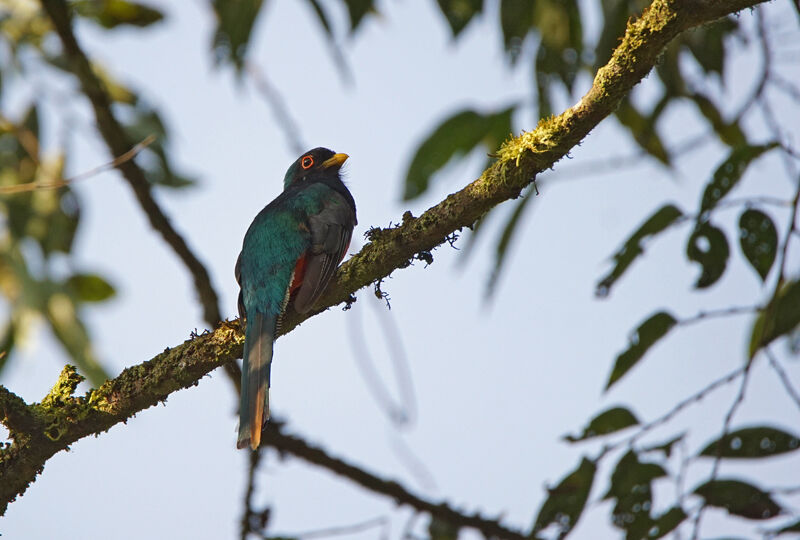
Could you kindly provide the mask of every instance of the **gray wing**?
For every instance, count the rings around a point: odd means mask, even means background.
[[[345,254],[348,248],[356,221],[355,211],[345,200],[342,196],[337,193],[328,200],[322,211],[309,217],[307,224],[311,234],[312,246],[306,253],[306,265],[303,280],[294,298],[294,308],[299,313],[305,313],[311,308],[323,292]]]

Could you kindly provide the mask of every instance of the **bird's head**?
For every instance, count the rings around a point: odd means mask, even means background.
[[[306,180],[312,181],[329,177],[337,178],[341,167],[348,158],[348,155],[343,153],[335,153],[327,148],[319,147],[306,152],[297,159],[288,169],[284,179],[284,190],[290,186]]]

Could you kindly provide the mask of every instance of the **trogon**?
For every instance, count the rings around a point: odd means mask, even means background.
[[[240,287],[238,306],[240,317],[246,321],[243,360],[239,427],[237,447],[256,449],[260,444],[262,428],[269,418],[269,390],[273,343],[283,315],[290,309],[302,314],[311,309],[324,290],[347,251],[354,227],[357,223],[355,201],[340,177],[340,169],[349,156],[319,147],[305,153],[290,166],[285,175],[283,192],[259,212],[245,234],[242,249],[235,267],[236,279]]]

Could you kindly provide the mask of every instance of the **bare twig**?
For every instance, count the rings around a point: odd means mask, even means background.
[[[795,389],[790,380],[788,375],[781,365],[769,347],[764,349],[770,365],[778,376],[787,393],[800,409],[800,393]]]
[[[270,508],[267,507],[259,511],[253,510],[253,495],[255,491],[255,477],[261,461],[263,457],[262,448],[255,451],[250,452],[247,470],[247,484],[244,497],[243,506],[243,510],[240,527],[240,540],[246,540],[250,533],[263,536],[268,525],[270,514]]]
[[[381,527],[383,532],[379,538],[388,538],[389,519],[385,517],[377,517],[356,524],[325,528],[306,532],[277,535],[279,538],[293,538],[305,540],[350,534],[354,534],[378,527]],[[269,535],[274,538],[276,535]]]
[[[750,305],[748,306],[735,306],[724,308],[699,312],[695,315],[680,320],[676,323],[681,326],[688,326],[707,319],[726,317],[735,315],[750,314],[756,313],[762,309],[759,305]]]
[[[7,195],[46,189],[55,189],[67,186],[77,181],[83,180],[119,166],[134,158],[140,152],[156,140],[156,136],[151,134],[129,150],[111,161],[90,170],[67,179],[59,179],[48,182],[36,181],[24,184],[0,186],[0,195]]]

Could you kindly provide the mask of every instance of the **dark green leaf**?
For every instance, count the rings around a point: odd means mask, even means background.
[[[459,529],[449,522],[435,517],[431,517],[428,527],[429,540],[457,540],[459,531]]]
[[[151,135],[155,135],[157,139],[141,152],[138,162],[143,169],[148,180],[153,184],[174,188],[181,188],[193,185],[196,180],[177,173],[173,169],[171,161],[168,156],[165,145],[168,141],[168,133],[158,112],[142,104],[135,109],[132,120],[125,125],[126,132],[131,140],[139,142]]]
[[[363,20],[365,16],[371,12],[375,12],[374,0],[344,0],[345,4],[347,5],[350,21],[351,32],[355,32]]]
[[[662,232],[682,218],[683,214],[677,207],[671,204],[667,204],[659,209],[640,226],[626,241],[613,257],[615,265],[611,272],[598,283],[596,290],[596,294],[601,297],[607,296],[612,286],[622,275],[637,257],[643,253],[642,243],[646,238]]]
[[[145,27],[160,21],[164,18],[163,14],[158,10],[136,2],[130,2],[126,0],[81,0],[71,3],[77,14],[94,21],[104,28],[111,29],[121,25],[129,25],[141,27]]]
[[[16,327],[12,318],[6,326],[0,339],[0,374],[7,364],[16,341]]]
[[[67,287],[73,294],[75,299],[80,302],[100,302],[108,299],[114,296],[115,292],[114,288],[100,276],[93,274],[75,274],[68,279],[66,283]]]
[[[674,507],[669,510],[654,520],[647,532],[647,539],[653,539],[662,538],[671,532],[676,528],[688,517],[684,510],[680,507]]]
[[[525,193],[517,203],[513,211],[504,228],[496,247],[494,266],[490,274],[486,289],[486,297],[492,296],[498,282],[508,251],[509,246],[517,229],[518,224],[529,204],[535,198],[533,184],[525,189]]]
[[[462,111],[445,120],[419,146],[412,160],[406,175],[404,199],[409,201],[427,191],[432,176],[453,158],[466,154],[479,145],[485,145],[491,151],[495,150],[511,132],[511,115],[514,108],[509,108],[496,113],[483,114],[468,110]]]
[[[702,451],[699,456],[731,458],[762,458],[794,451],[800,447],[800,440],[796,436],[776,428],[764,426],[740,429],[710,443]]]
[[[505,48],[508,55],[512,62],[516,61],[522,49],[522,44],[529,31],[534,27],[534,13],[535,3],[528,0],[501,0],[500,11],[501,24],[503,35]]]
[[[779,535],[790,533],[800,533],[800,519],[773,531],[771,530],[772,534]]]
[[[745,257],[761,278],[765,280],[775,260],[777,251],[778,237],[776,228],[770,217],[761,211],[754,209],[747,209],[741,215],[739,220],[740,238],[740,244]]]
[[[632,368],[656,342],[666,335],[677,322],[672,315],[663,311],[654,314],[641,324],[630,337],[628,348],[618,356],[606,387],[606,391]]]
[[[308,0],[315,12],[319,21],[322,25],[325,32],[329,37],[333,37],[333,30],[328,18],[324,10],[318,1],[319,0]]]
[[[232,62],[239,72],[243,66],[254,23],[262,7],[263,0],[212,0],[212,4],[217,17],[217,26],[213,41],[213,47],[217,64],[225,61]]]
[[[633,137],[635,142],[649,155],[655,158],[665,165],[670,165],[670,157],[667,152],[666,148],[656,130],[656,122],[658,119],[658,114],[653,114],[646,116],[636,108],[630,100],[626,97],[621,101],[619,107],[615,110],[615,115],[622,125],[628,129]],[[663,107],[658,110],[663,110]]]
[[[457,37],[473,18],[482,11],[483,0],[437,0],[441,11],[447,20],[452,32],[453,37]]]
[[[548,490],[548,497],[540,509],[534,524],[531,536],[553,524],[558,528],[558,538],[564,538],[577,523],[585,507],[593,482],[596,471],[595,463],[583,457],[579,466],[565,477],[561,481],[556,487]]]
[[[616,527],[627,531],[626,538],[633,539],[645,538],[655,522],[650,515],[652,504],[652,481],[667,475],[666,471],[659,464],[639,461],[638,455],[633,451],[629,451],[619,461],[611,477],[611,485],[603,499],[617,499],[612,512],[612,522]]]
[[[688,240],[686,253],[689,260],[700,264],[702,268],[701,274],[695,284],[695,288],[706,288],[714,284],[723,274],[726,268],[729,255],[729,247],[724,232],[707,221],[703,221],[697,225]]]
[[[771,519],[783,511],[781,506],[772,499],[769,494],[750,484],[736,480],[712,480],[696,488],[693,492],[702,497],[707,505],[724,508],[731,514],[755,520]]]
[[[538,77],[539,72],[553,74],[560,78],[569,92],[571,92],[575,78],[581,65],[581,57],[583,53],[583,40],[581,15],[576,0],[538,0],[534,5],[534,25],[538,29],[541,40],[536,57],[535,69]]]
[[[754,322],[749,349],[751,359],[760,348],[767,345],[777,338],[790,333],[800,324],[800,281],[792,281],[782,286],[776,298],[760,314]]]
[[[699,27],[690,32],[686,32],[682,37],[686,46],[707,74],[716,73],[723,76],[725,56],[726,58],[725,38],[738,29],[738,22],[732,17],[728,16],[714,23]],[[724,82],[724,76],[719,79]]]
[[[729,154],[728,158],[719,165],[705,189],[701,201],[700,214],[704,214],[713,209],[721,199],[731,191],[739,181],[750,163],[755,159],[778,145],[774,143],[763,145],[749,145],[736,148]]]
[[[689,96],[694,102],[703,116],[708,120],[720,140],[730,147],[735,148],[747,146],[747,140],[743,131],[737,121],[727,122],[723,117],[722,113],[710,99],[699,93],[694,93]]]
[[[638,425],[639,421],[629,409],[621,407],[613,407],[599,414],[591,420],[588,426],[584,428],[583,433],[577,436],[567,435],[563,439],[573,443],[595,437],[604,435],[618,431],[634,425]]]

